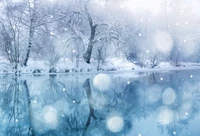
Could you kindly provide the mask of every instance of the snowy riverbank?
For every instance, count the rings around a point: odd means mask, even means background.
[[[85,63],[84,61],[80,61],[79,63],[79,67],[77,69],[74,62],[67,60],[60,60],[56,66],[55,67],[56,73],[68,73],[79,72],[86,73],[90,72],[91,73],[95,73],[101,71],[108,72],[106,71],[113,72],[128,72],[132,71],[139,72],[158,71],[180,70],[199,69],[200,69],[200,64],[196,63],[184,63],[179,67],[175,67],[171,65],[167,62],[162,62],[157,66],[153,68],[147,67],[141,67],[133,63],[126,60],[114,59],[110,59],[110,60],[105,62],[105,63],[100,65],[100,69],[101,70],[97,71],[97,62],[93,61],[89,64]],[[27,67],[23,67],[19,66],[18,70],[22,73],[28,73],[26,74],[37,73],[48,74],[50,69],[50,66],[44,61],[40,61],[30,60]],[[7,60],[1,60],[0,63],[0,74],[2,74],[15,73],[15,69],[11,66]]]

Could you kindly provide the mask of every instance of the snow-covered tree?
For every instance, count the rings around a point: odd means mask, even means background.
[[[18,70],[18,66],[22,61],[23,54],[22,50],[23,50],[24,39],[26,38],[25,35],[26,31],[21,22],[22,17],[22,13],[18,11],[24,10],[23,9],[23,5],[20,3],[11,3],[11,1],[7,1],[3,2],[3,4],[4,7],[2,13],[3,13],[0,19],[0,28],[1,26],[0,32],[1,30],[0,37],[2,42],[1,43],[1,51],[4,56],[8,59],[11,65],[12,65],[16,73]]]
[[[161,26],[161,29],[164,29],[170,36],[172,40],[172,45],[170,45],[170,50],[169,59],[174,65],[178,65],[182,61],[187,61],[189,57],[196,53],[197,50],[196,50],[198,42],[198,26],[197,28],[198,17],[194,14],[193,10],[194,6],[191,2],[185,0],[183,1],[176,1],[166,0],[163,4],[162,9],[163,7],[163,11],[161,13],[161,19],[163,19],[159,22],[163,22],[163,26]]]
[[[65,17],[65,15],[59,13],[58,9],[54,7],[51,6],[53,5],[44,5],[44,3],[38,0],[25,0],[23,1],[25,8],[23,12],[23,19],[21,20],[24,25],[26,26],[29,31],[28,40],[28,44],[25,55],[23,61],[23,65],[26,66],[30,56],[31,51],[34,41],[34,36],[37,31],[40,27],[46,25],[44,24],[49,24],[53,22],[57,21]],[[56,18],[53,16],[56,15]]]

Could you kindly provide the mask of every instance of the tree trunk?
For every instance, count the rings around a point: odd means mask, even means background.
[[[33,22],[31,19],[31,22],[29,34],[29,40],[28,45],[27,52],[25,56],[25,58],[23,64],[25,66],[27,66],[27,63],[29,58],[32,45],[34,34]]]
[[[97,66],[97,71],[101,70],[100,69],[100,62],[101,58],[102,48],[99,48],[98,51]]]
[[[93,25],[93,21],[91,16],[87,8],[87,4],[85,2],[84,9],[85,7],[85,12],[86,12],[89,23],[91,30],[91,32],[88,46],[86,51],[83,55],[84,61],[85,59],[86,63],[90,63],[91,56],[94,43],[95,34],[96,30],[97,24]]]
[[[90,63],[91,56],[94,43],[95,34],[97,25],[95,25],[91,27],[91,33],[89,43],[86,51],[83,56],[83,57],[86,62],[86,63]]]
[[[27,106],[28,110],[27,108],[28,115],[29,125],[28,136],[33,136],[34,134],[34,130],[32,129],[31,114],[31,103],[29,89],[27,83],[27,81],[25,80],[23,81],[22,82],[22,87],[26,94],[27,100],[26,99],[27,103]]]
[[[89,103],[89,107],[90,113],[89,115],[85,126],[86,126],[87,129],[88,127],[89,126],[91,122],[91,120],[92,116],[95,120],[96,118],[94,114],[94,110],[91,104],[92,96],[90,84],[90,79],[86,79],[86,80],[83,84],[83,88],[85,89]]]
[[[35,24],[36,10],[36,0],[33,0],[33,7],[29,6],[30,21],[29,31],[29,35],[28,46],[27,50],[23,63],[24,66],[27,66],[27,62],[28,62],[32,46],[34,34],[35,28]],[[30,3],[29,3],[30,5],[32,4]]]

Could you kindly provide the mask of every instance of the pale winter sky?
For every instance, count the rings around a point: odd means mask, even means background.
[[[127,7],[132,10],[134,10],[140,8],[148,9],[154,12],[155,13],[159,12],[160,10],[161,3],[165,2],[163,1],[168,1],[168,3],[172,0],[121,0],[122,1],[123,1],[121,5],[121,8],[125,7],[125,8]],[[188,4],[192,5],[192,6],[194,9],[194,11],[199,13],[200,15],[200,9],[199,11],[200,5],[200,1],[198,0],[184,0],[187,2],[184,4]],[[120,0],[116,0],[116,1],[120,1]]]
[[[99,2],[103,4],[104,2],[105,1],[112,2],[114,4],[116,2],[118,3],[119,2],[123,4],[120,4],[120,8],[127,8],[131,10],[135,10],[139,8],[149,9],[150,10],[154,12],[155,13],[159,12],[160,10],[160,5],[163,1],[167,1],[169,2],[170,0],[93,0]],[[200,9],[199,11],[200,5],[200,0],[186,0],[188,4],[189,3],[192,4],[193,7],[195,12],[198,12],[196,13],[200,14]],[[65,0],[42,0],[40,1],[55,2],[59,1],[61,2],[65,2]],[[15,1],[23,1],[21,0],[12,0]]]

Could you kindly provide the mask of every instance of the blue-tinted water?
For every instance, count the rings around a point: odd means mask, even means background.
[[[0,136],[88,136],[200,136],[200,79],[199,71],[193,70],[191,71],[173,71],[157,73],[145,73],[95,74],[89,75],[83,74],[48,76],[40,76],[22,75],[18,77],[10,75],[0,77]]]

